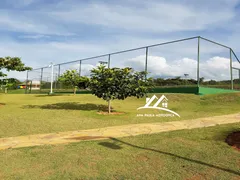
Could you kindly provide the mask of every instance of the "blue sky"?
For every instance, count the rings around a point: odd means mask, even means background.
[[[156,0],[150,0],[146,1],[140,0],[86,0],[82,1],[78,0],[2,0],[0,7],[0,56],[17,56],[21,57],[24,63],[35,68],[48,65],[51,62],[58,63],[111,52],[131,48],[182,38],[201,35],[201,36],[215,40],[232,47],[237,54],[240,54],[239,44],[240,36],[240,0]],[[190,43],[183,46],[176,47],[178,51],[185,52],[182,58],[192,58],[191,53],[195,50],[190,50],[193,45]],[[222,51],[214,48],[204,48],[211,54],[215,54],[211,57],[228,58],[222,55]],[[136,65],[136,58],[144,54],[140,54],[130,58]],[[155,54],[153,57],[165,58],[168,56]],[[19,73],[12,73],[11,76],[17,76]]]

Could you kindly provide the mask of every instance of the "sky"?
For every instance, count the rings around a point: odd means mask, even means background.
[[[21,57],[22,61],[28,66],[36,68],[47,66],[52,62],[56,64],[60,63],[113,52],[128,49],[179,39],[197,36],[201,36],[224,44],[232,48],[236,54],[240,57],[240,50],[239,46],[240,34],[240,0],[150,0],[146,1],[142,0],[86,0],[82,1],[76,0],[1,0],[0,9],[0,57],[9,56],[14,56]],[[197,46],[197,41],[193,40],[192,41],[149,49],[149,65],[148,69],[151,76],[167,77],[180,76],[187,73],[192,78],[196,78]],[[214,79],[221,80],[230,78],[229,57],[229,50],[201,41],[201,52],[200,75],[206,79]],[[116,66],[120,67],[131,66],[138,70],[144,70],[145,60],[145,49],[140,51],[118,55],[112,57],[111,66]],[[88,75],[90,69],[96,66],[99,60],[107,60],[107,57],[102,59],[97,59],[82,64],[82,75]],[[22,80],[26,78],[26,72],[22,73],[10,72],[8,77],[16,77]],[[61,73],[70,68],[74,69],[79,69],[79,63],[61,66]],[[30,79],[36,79],[40,77],[39,71],[28,74]],[[50,74],[50,69],[46,69],[44,76],[47,79]],[[240,67],[235,58],[232,63],[236,67]],[[57,66],[54,73],[58,72]],[[237,76],[237,72],[234,72],[234,76]]]

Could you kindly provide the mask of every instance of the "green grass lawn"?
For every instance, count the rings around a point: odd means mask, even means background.
[[[117,100],[112,102],[112,106],[115,111],[123,112],[126,114],[116,115],[102,115],[96,113],[100,110],[106,109],[106,102],[91,95],[56,95],[56,96],[21,94],[0,94],[0,103],[4,103],[6,105],[0,106],[0,137],[7,137],[41,133],[45,133],[76,130],[96,128],[128,124],[154,122],[174,121],[190,119],[240,112],[240,93],[232,93],[228,94],[208,95],[202,96],[187,94],[165,94],[169,100],[169,108],[177,112],[182,117],[137,117],[137,113],[159,113],[159,110],[135,110],[139,107],[145,105],[145,98],[140,99],[134,98],[129,98],[124,101]]]
[[[73,180],[80,179],[105,179],[138,179],[149,180],[153,179],[174,180],[196,180],[200,179],[219,180],[236,180],[240,178],[240,152],[227,145],[224,140],[229,133],[233,131],[240,130],[240,123],[235,124],[225,125],[199,129],[175,131],[171,132],[116,139],[96,141],[88,141],[64,145],[60,145],[12,149],[0,151],[0,179],[29,179],[33,180],[46,179],[54,179],[58,180],[73,179]]]
[[[227,145],[224,140],[229,132],[240,130],[240,123],[232,124],[199,129],[175,131],[171,132],[149,135],[97,141],[85,141],[77,143],[14,149],[0,151],[0,179],[75,179],[168,179],[172,180],[185,179],[230,179],[234,180],[240,178],[240,155],[238,151]],[[53,96],[41,95],[7,94],[0,94],[0,103],[5,104],[0,106],[0,137],[6,137],[33,134],[96,128],[110,126],[139,123],[173,121],[184,120],[225,114],[236,113],[240,111],[240,93],[231,93],[229,94],[208,95],[202,96],[187,94],[165,94],[169,100],[169,108],[180,114],[181,118],[173,117],[137,117],[137,113],[151,113],[160,111],[137,111],[136,109],[145,104],[145,98],[140,99],[130,98],[124,101],[113,101],[112,106],[115,111],[122,112],[126,114],[116,115],[105,115],[97,114],[98,111],[105,110],[107,103],[91,95],[57,95]]]

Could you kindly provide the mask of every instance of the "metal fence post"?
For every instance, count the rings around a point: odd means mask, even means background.
[[[59,63],[58,68],[58,74],[57,78],[61,77],[60,76],[61,70],[61,65]],[[60,90],[60,83],[57,79],[57,82],[58,86],[57,86]],[[56,89],[57,89],[57,88],[56,87]]]
[[[82,61],[80,59],[79,64],[79,76],[81,76],[81,67]]]
[[[110,63],[111,55],[109,53],[108,58],[108,68],[110,68]]]
[[[41,89],[42,84],[43,72],[43,68],[41,68],[40,83],[40,93],[41,91],[42,87]]]
[[[240,69],[238,70],[239,72],[239,83],[240,81]]]
[[[148,70],[147,65],[148,67],[148,47],[146,47],[146,51],[145,64],[145,72],[146,74]],[[147,79],[147,73],[145,76],[145,79]]]
[[[59,63],[58,70],[58,77],[60,77],[60,65]]]
[[[200,37],[198,37],[198,46],[197,61],[197,85],[199,88],[200,84]]]
[[[28,77],[28,72],[30,71],[27,71],[26,83],[25,90],[25,94],[27,94],[27,89]]]
[[[232,66],[232,50],[230,47],[230,70],[231,84],[231,89],[233,90],[234,89],[233,86],[233,79]]]

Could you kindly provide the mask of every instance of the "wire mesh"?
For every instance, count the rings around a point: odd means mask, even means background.
[[[232,67],[233,79],[233,89],[236,90],[240,90],[240,63],[239,63],[237,58],[234,53],[233,51],[232,56],[232,65],[233,69]]]
[[[223,45],[201,37],[195,37],[168,42],[124,51],[97,56],[54,65],[53,72],[53,86],[54,92],[65,92],[72,91],[72,87],[64,85],[57,80],[62,74],[68,70],[76,70],[80,76],[86,76],[90,78],[91,70],[101,64],[105,64],[109,68],[117,67],[119,68],[130,67],[137,71],[147,71],[148,73],[147,77],[153,77],[156,86],[163,87],[199,86],[215,88],[235,89],[239,89],[239,70],[230,68],[233,67],[240,68],[240,66],[234,52],[230,53],[231,51],[229,47]],[[52,71],[51,67],[45,67],[28,72],[28,76],[27,81],[39,81],[41,85],[39,88],[34,91],[46,92],[50,91]]]
[[[197,86],[197,50],[196,52],[197,46],[197,39],[192,40],[179,42],[173,44],[169,44],[162,46],[157,46],[149,48],[147,68],[149,73],[149,77],[155,78],[156,82],[156,86],[163,87],[168,87]]]
[[[199,72],[200,86],[214,88],[232,89],[231,88],[231,66],[230,49],[226,48],[200,38],[200,57]]]

